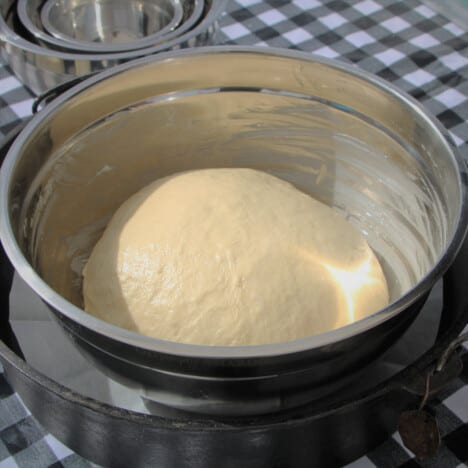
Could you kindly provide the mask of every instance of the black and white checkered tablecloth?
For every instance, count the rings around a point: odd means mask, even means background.
[[[230,0],[226,13],[221,20],[220,42],[245,45],[258,45],[297,49],[352,63],[393,83],[416,98],[448,128],[463,157],[468,161],[468,35],[466,30],[418,0],[267,0]],[[431,403],[439,422],[443,443],[437,458],[427,461],[417,461],[411,453],[404,448],[397,433],[375,450],[353,463],[352,467],[426,467],[451,468],[468,466],[468,353],[464,352],[464,373]],[[72,467],[93,466],[42,430],[0,373],[0,468],[13,467]],[[30,114],[33,94],[23,87],[4,63],[0,62],[0,137],[4,135],[22,119]]]

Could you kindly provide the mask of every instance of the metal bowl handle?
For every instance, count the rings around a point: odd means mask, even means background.
[[[50,89],[37,97],[34,101],[32,107],[32,113],[35,114],[63,93],[67,91],[74,86],[98,73],[89,73],[91,74],[82,75],[71,79]]]

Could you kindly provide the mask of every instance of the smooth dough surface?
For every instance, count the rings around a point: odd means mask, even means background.
[[[290,184],[266,173],[249,169],[208,169],[181,173],[155,181],[131,197],[117,210],[94,249],[84,270],[83,292],[86,311],[115,325],[158,338],[185,343],[215,345],[253,345],[292,340],[335,329],[379,310],[388,304],[388,292],[385,278],[377,259],[361,234],[335,211],[298,190]]]

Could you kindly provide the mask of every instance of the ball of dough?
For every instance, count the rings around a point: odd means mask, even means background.
[[[86,311],[112,324],[150,336],[177,342],[212,345],[253,345],[286,341],[321,333],[340,327],[377,311],[389,303],[385,278],[376,257],[360,233],[335,211],[298,190],[290,184],[266,173],[249,169],[207,169],[181,173],[155,181],[131,197],[118,209],[94,249],[84,270],[84,299]]]

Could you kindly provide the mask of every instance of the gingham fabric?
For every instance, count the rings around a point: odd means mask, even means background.
[[[271,46],[296,49],[352,63],[393,83],[416,98],[441,121],[450,132],[463,157],[468,161],[468,37],[466,29],[445,17],[440,13],[417,0],[396,1],[392,0],[230,0],[226,12],[220,21],[221,31],[218,43]],[[449,468],[468,466],[468,354],[465,346],[463,374],[429,404],[438,419],[442,438],[442,445],[437,457],[428,461],[418,461],[404,446],[396,433],[383,444],[350,465],[359,468],[426,467]],[[81,467],[93,465],[72,452],[40,427],[0,373],[0,468],[13,467]],[[5,134],[30,112],[33,96],[12,74],[9,68],[0,62],[0,136]]]

